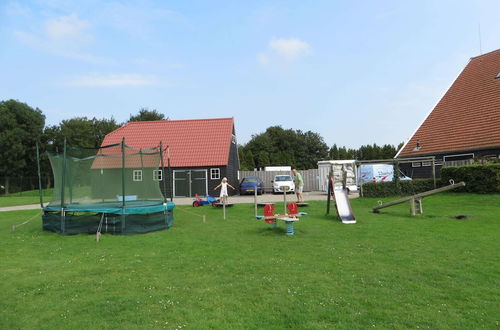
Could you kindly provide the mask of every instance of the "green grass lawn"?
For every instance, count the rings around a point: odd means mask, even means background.
[[[39,194],[39,190],[34,190],[30,191],[24,191],[24,192],[5,195],[0,196],[0,207],[17,206],[21,205],[38,204],[40,203]],[[48,189],[43,191],[43,196],[44,202],[49,202],[52,195],[52,189]]]
[[[39,216],[13,233],[10,228],[36,215],[37,211],[3,212],[0,216],[0,329],[35,328],[39,329],[70,328],[137,328],[202,329],[353,328],[448,328],[455,329],[498,328],[500,324],[500,249],[500,195],[442,194],[424,199],[424,216],[410,217],[407,204],[386,209],[380,214],[369,213],[378,199],[358,199],[351,202],[359,223],[345,226],[324,213],[326,202],[312,202],[305,217],[295,225],[296,236],[286,237],[284,223],[276,230],[269,229],[269,225],[253,218],[253,205],[241,204],[228,209],[228,220],[222,220],[222,210],[209,207],[176,207],[175,226],[167,231],[131,236],[104,235],[98,244],[94,235],[63,236],[42,231]],[[469,215],[467,220],[453,219],[460,214]],[[206,222],[193,214],[206,215]]]

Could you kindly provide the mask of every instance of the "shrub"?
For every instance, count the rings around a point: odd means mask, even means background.
[[[461,181],[465,182],[466,186],[453,191],[460,192],[487,193],[500,193],[500,163],[492,163],[490,164],[478,164],[454,167],[443,167],[441,171],[441,178],[442,184],[447,184],[450,179],[454,180],[456,184]]]
[[[414,179],[416,180],[400,181],[399,184],[399,188],[395,182],[384,182],[374,183],[372,182],[363,184],[363,197],[385,197],[399,195],[411,195],[434,189],[434,184],[433,179]],[[438,179],[437,183],[439,188],[440,183]]]

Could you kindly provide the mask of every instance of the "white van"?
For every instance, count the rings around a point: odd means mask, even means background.
[[[363,184],[369,182],[392,182],[394,175],[394,168],[392,164],[363,164],[358,167],[358,185]],[[400,172],[400,180],[410,180],[412,179]]]

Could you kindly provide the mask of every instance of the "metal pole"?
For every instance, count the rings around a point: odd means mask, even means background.
[[[163,154],[163,150],[162,143],[160,140],[160,151],[161,165],[162,171],[161,169],[162,176],[162,180],[164,193],[162,194],[163,196],[163,202],[166,203],[166,193],[167,195],[166,186],[166,182],[165,175],[163,175],[165,170],[164,165]]]
[[[38,177],[39,193],[40,205],[42,209],[43,207],[43,196],[42,187],[41,172],[40,159],[39,148],[39,144],[37,140],[36,144],[36,148],[37,164]]]
[[[170,185],[170,197],[172,203],[173,201],[173,176],[171,167],[170,162],[170,150],[168,145],[167,147],[167,163],[169,175]]]
[[[121,232],[123,233],[125,229],[125,168],[126,164],[125,159],[125,139],[123,136],[121,144],[122,158],[122,205],[121,228]]]
[[[61,232],[64,233],[65,231],[65,214],[64,209],[65,195],[64,197],[65,189],[65,183],[66,169],[67,163],[66,159],[67,147],[67,141],[65,137],[64,141],[63,160],[62,178],[61,197]]]

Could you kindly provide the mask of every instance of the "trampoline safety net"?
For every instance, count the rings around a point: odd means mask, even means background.
[[[141,233],[167,229],[173,225],[173,211],[175,204],[167,201],[161,191],[160,185],[164,184],[163,162],[162,161],[163,153],[160,146],[147,149],[134,149],[126,145],[124,141],[122,143],[95,148],[65,147],[64,153],[48,153],[54,177],[54,188],[51,201],[44,209],[43,219],[43,229],[63,234],[94,233],[100,228],[102,233],[126,234]]]

